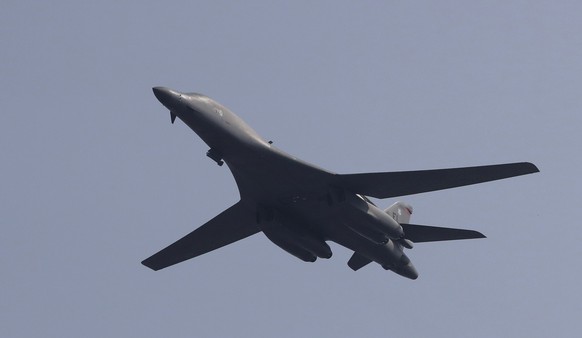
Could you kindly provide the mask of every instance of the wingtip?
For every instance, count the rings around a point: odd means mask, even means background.
[[[523,164],[527,166],[529,173],[535,173],[540,172],[540,171],[536,165],[530,162],[524,162]]]
[[[158,271],[159,269],[160,268],[156,268],[149,259],[146,259],[142,261],[141,264],[153,270],[154,271]]]
[[[469,231],[472,235],[473,236],[465,239],[478,239],[487,238],[484,234],[478,231],[474,230],[469,230]]]

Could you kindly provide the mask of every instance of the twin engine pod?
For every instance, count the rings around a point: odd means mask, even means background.
[[[314,262],[318,258],[330,258],[332,254],[331,248],[323,239],[312,233],[307,228],[285,216],[273,209],[267,208],[259,208],[257,212],[257,223],[268,239],[281,248],[296,257],[307,262]]]

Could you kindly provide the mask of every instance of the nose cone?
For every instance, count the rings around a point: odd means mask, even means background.
[[[168,88],[164,87],[155,87],[153,88],[152,89],[154,94],[159,101],[165,106],[169,109],[172,110],[173,107],[179,99],[179,93],[176,92]]]

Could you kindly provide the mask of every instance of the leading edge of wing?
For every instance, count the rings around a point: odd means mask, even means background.
[[[253,212],[249,211],[240,201],[235,204],[184,237],[143,261],[142,264],[156,271],[192,258],[206,253],[250,236],[260,231],[256,223]]]
[[[415,194],[481,183],[539,172],[538,168],[534,164],[527,162],[470,167],[443,169],[411,171],[336,175],[336,184],[353,192],[377,198],[385,198]]]

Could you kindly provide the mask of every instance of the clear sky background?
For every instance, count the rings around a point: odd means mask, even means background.
[[[0,7],[0,336],[5,337],[451,337],[579,337],[582,330],[582,233],[580,207],[582,200],[582,5],[577,1],[381,1],[295,1],[185,2],[3,1]],[[284,252],[260,234],[201,257],[155,273],[139,262],[187,233],[237,201],[237,189],[227,167],[219,167],[205,156],[206,145],[180,121],[171,126],[168,112],[154,97],[150,88],[158,85],[207,94],[230,108],[281,149],[337,173],[425,169],[529,161],[539,166],[541,173],[498,182],[400,198],[415,207],[414,223],[477,229],[489,239],[416,245],[409,253],[421,276],[413,282],[372,264],[355,273],[346,266],[352,252],[332,243],[333,259],[307,264]],[[383,208],[396,200],[377,201]]]

